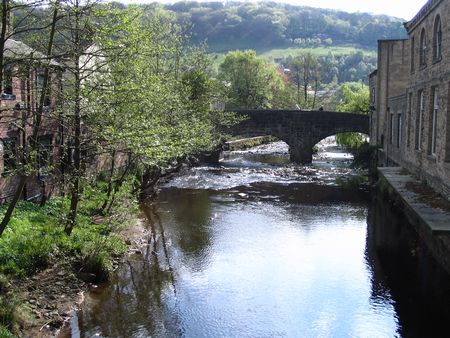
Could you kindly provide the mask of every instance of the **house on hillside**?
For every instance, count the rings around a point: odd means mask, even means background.
[[[14,191],[18,178],[13,174],[20,160],[22,150],[28,141],[32,131],[32,126],[39,103],[41,90],[44,80],[44,70],[41,64],[46,60],[46,56],[20,41],[9,39],[5,42],[4,54],[3,79],[0,96],[0,202],[8,199]],[[50,163],[57,154],[57,145],[60,140],[58,135],[59,125],[55,112],[61,90],[61,81],[63,69],[58,63],[51,61],[50,68],[49,91],[44,99],[44,115],[42,121],[38,140],[41,150],[38,156],[39,165],[42,166],[42,173],[46,172]],[[31,180],[24,192],[24,198],[29,198],[39,193],[39,182]]]
[[[371,143],[381,146],[379,160],[381,165],[394,165],[406,168],[445,196],[450,199],[450,108],[449,104],[450,88],[450,0],[429,0],[411,21],[404,23],[409,38],[402,40],[382,40],[378,42],[378,69],[369,75],[371,101]]]

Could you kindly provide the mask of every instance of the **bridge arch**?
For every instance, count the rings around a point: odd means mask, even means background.
[[[230,130],[233,135],[241,135],[250,137],[255,136],[271,135],[285,142],[289,145],[290,161],[301,163],[310,163],[312,160],[313,146],[326,137],[346,132],[357,132],[369,135],[369,116],[360,114],[323,111],[276,110],[244,110],[235,112],[247,118]]]

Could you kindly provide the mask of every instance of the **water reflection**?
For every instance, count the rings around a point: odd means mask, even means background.
[[[309,167],[275,166],[271,163],[255,164],[258,149],[247,158],[244,151],[233,155],[219,167],[197,168],[164,188],[155,204],[143,204],[142,211],[152,232],[142,254],[133,256],[122,266],[110,284],[91,294],[87,299],[72,332],[79,330],[81,337],[279,337],[375,337],[414,336],[418,312],[413,310],[415,317],[408,317],[404,309],[417,303],[408,302],[408,296],[402,296],[400,285],[391,269],[404,272],[401,263],[391,255],[383,257],[382,235],[374,224],[372,210],[368,227],[368,192],[358,186],[335,183],[348,168],[327,167],[330,160],[322,159]],[[335,155],[340,167],[348,156]],[[246,172],[251,176],[258,174],[263,180],[248,179]],[[305,177],[321,178],[316,182]],[[377,218],[383,222],[388,218]]]
[[[372,298],[377,301],[388,293],[392,299],[399,319],[399,331],[402,337],[448,337],[449,332],[448,323],[450,316],[450,277],[436,262],[423,242],[409,223],[403,211],[384,198],[382,194],[376,194],[372,200],[368,221],[368,234],[366,252],[369,264],[372,270]]]

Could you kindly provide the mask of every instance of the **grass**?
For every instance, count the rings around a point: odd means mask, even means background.
[[[74,230],[72,236],[68,237],[64,232],[63,220],[68,208],[68,199],[61,198],[53,200],[44,207],[40,207],[34,203],[22,201],[18,204],[8,227],[0,239],[0,273],[14,277],[23,277],[32,275],[47,266],[54,258],[67,255],[75,258],[78,263],[83,265],[95,260],[105,268],[95,270],[104,271],[109,269],[108,262],[111,256],[120,254],[125,250],[125,246],[118,235],[113,232],[108,224],[94,224],[91,219],[91,210],[82,205],[77,220],[77,225]],[[4,212],[5,207],[1,206],[0,213]]]
[[[7,328],[2,325],[0,325],[0,338],[15,338],[16,336],[11,333]]]
[[[86,185],[80,202],[76,225],[71,236],[67,236],[64,231],[64,227],[69,206],[69,199],[63,197],[52,199],[43,207],[31,202],[22,201],[18,203],[8,226],[0,239],[0,337],[13,337],[8,330],[16,324],[21,302],[15,300],[11,285],[14,280],[33,275],[52,264],[62,261],[70,262],[77,273],[94,276],[96,282],[106,280],[112,270],[112,262],[126,251],[127,247],[124,239],[119,234],[120,229],[126,225],[136,214],[137,206],[134,199],[131,195],[131,182],[126,182],[118,192],[116,201],[110,214],[106,216],[99,216],[98,211],[103,202],[106,195],[106,183],[101,181],[97,184],[93,183]],[[0,205],[0,219],[6,210],[7,205]]]
[[[327,56],[331,51],[335,56],[340,55],[347,55],[359,51],[363,52],[365,56],[376,56],[376,51],[363,49],[353,46],[342,45],[342,46],[317,47],[313,48],[295,47],[291,47],[274,49],[262,53],[259,55],[269,60],[273,60],[276,58],[285,58],[289,56],[294,56],[303,53],[309,52],[316,56]]]

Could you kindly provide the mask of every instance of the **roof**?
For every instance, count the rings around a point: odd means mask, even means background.
[[[4,54],[5,58],[22,60],[35,61],[41,61],[48,60],[47,56],[41,52],[37,51],[26,44],[17,40],[9,39],[5,41]],[[51,60],[50,62],[51,66],[62,67],[60,64],[53,60]]]
[[[438,4],[443,0],[428,0],[426,4],[422,7],[412,20],[409,21],[404,23],[404,26],[408,32],[408,33],[415,28],[416,25],[420,22],[421,22],[424,17],[429,14],[430,11]]]

